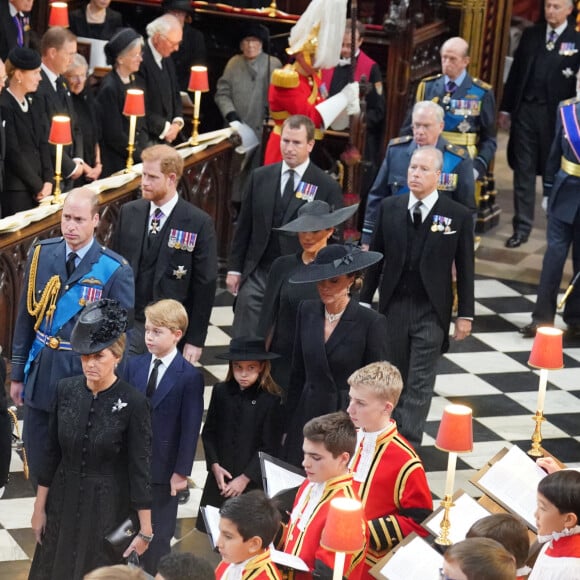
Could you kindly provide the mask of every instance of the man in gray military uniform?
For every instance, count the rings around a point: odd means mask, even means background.
[[[409,136],[392,139],[389,143],[385,157],[368,197],[361,241],[363,247],[368,247],[373,235],[378,209],[382,200],[388,196],[408,193],[407,172],[411,156],[418,147],[434,146],[443,153],[443,166],[437,189],[441,193],[468,208],[474,214],[476,210],[474,195],[474,179],[473,162],[467,150],[449,143],[442,135],[444,124],[444,111],[441,106],[431,101],[419,101],[413,108],[412,119],[413,137]]]

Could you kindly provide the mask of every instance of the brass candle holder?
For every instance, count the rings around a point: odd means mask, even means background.
[[[145,115],[144,92],[138,89],[128,89],[126,93],[123,114],[129,117],[129,130],[127,152],[128,150],[128,155],[126,163],[126,171],[128,172],[132,169],[134,161],[133,157],[135,150],[135,139],[137,118]]]
[[[62,201],[61,196],[62,166],[63,146],[72,144],[72,135],[70,117],[62,115],[55,115],[52,119],[48,142],[56,146],[55,167],[53,198],[52,204],[60,204]]]
[[[191,66],[190,77],[187,91],[194,92],[194,106],[192,126],[192,135],[189,142],[194,146],[198,144],[198,135],[199,119],[201,96],[201,92],[209,92],[208,71],[206,66]]]

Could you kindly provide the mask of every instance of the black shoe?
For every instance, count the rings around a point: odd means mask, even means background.
[[[528,237],[516,232],[506,241],[505,246],[508,248],[517,248],[522,244],[528,242]]]
[[[178,504],[186,504],[189,499],[190,495],[190,493],[189,489],[185,489],[185,490],[178,492],[177,497]]]
[[[536,323],[533,322],[519,329],[518,331],[522,336],[524,338],[533,338],[535,337],[538,326]]]
[[[580,339],[580,324],[568,324],[568,326],[565,332],[564,333],[564,337],[567,339],[571,339],[575,340]]]

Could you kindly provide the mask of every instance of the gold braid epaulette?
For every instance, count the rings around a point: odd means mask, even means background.
[[[37,318],[34,327],[34,331],[38,330],[43,319],[46,315],[47,321],[50,325],[56,307],[56,301],[60,291],[61,283],[59,275],[52,276],[45,285],[40,300],[36,301],[35,296],[35,288],[38,263],[41,247],[38,244],[35,249],[31,263],[29,277],[27,292],[27,308],[30,315]]]

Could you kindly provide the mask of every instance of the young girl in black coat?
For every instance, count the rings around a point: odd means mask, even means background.
[[[219,508],[225,500],[253,489],[262,489],[262,480],[258,452],[262,451],[274,456],[278,454],[282,426],[280,390],[270,375],[270,360],[279,357],[275,353],[266,352],[263,339],[248,337],[233,338],[228,352],[217,356],[222,359],[229,360],[229,370],[225,382],[214,385],[202,436],[208,474],[200,504],[202,506],[211,505]],[[197,517],[197,528],[206,531],[201,515]]]

